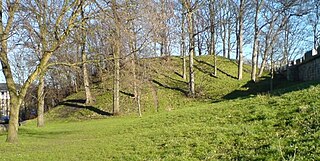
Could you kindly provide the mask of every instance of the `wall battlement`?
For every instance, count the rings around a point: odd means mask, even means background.
[[[289,63],[286,71],[287,79],[293,81],[305,81],[316,80],[320,80],[320,47],[317,48],[319,49],[313,49],[305,53],[303,57],[294,61],[292,61]]]

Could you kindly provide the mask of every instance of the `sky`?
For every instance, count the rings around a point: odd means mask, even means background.
[[[5,79],[4,75],[2,71],[2,67],[0,63],[1,70],[0,75],[0,83],[5,83],[6,82]]]

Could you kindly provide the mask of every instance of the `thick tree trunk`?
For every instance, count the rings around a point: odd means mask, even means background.
[[[83,77],[85,92],[86,96],[86,100],[85,104],[87,105],[91,105],[93,103],[93,99],[91,93],[89,79],[87,68],[87,63],[83,63]],[[82,61],[84,62],[88,61],[86,59],[86,54],[82,51],[83,52],[82,55]]]
[[[7,74],[5,73],[9,72],[11,73],[10,69],[8,70],[4,70],[4,72],[6,76],[7,85],[9,90],[10,96],[10,112],[9,116],[10,118],[9,122],[7,139],[6,141],[10,143],[17,143],[18,141],[18,136],[19,118],[19,112],[22,101],[21,97],[18,96],[17,93],[16,87],[12,77],[9,76],[12,74]],[[3,69],[7,67],[2,63],[2,65]]]
[[[195,95],[195,86],[194,69],[194,59],[193,61],[195,44],[194,35],[194,26],[193,13],[191,7],[192,6],[188,7],[187,6],[188,11],[187,15],[188,19],[188,24],[189,42],[189,76],[190,78],[189,83],[189,87],[190,95],[193,96]]]
[[[136,53],[132,54],[132,64],[133,80],[133,84],[134,94],[134,98],[137,104],[138,109],[138,113],[141,118],[142,115],[141,110],[140,97],[139,95],[137,82],[138,80],[137,81],[136,68],[136,58],[135,54]]]
[[[111,3],[112,4],[111,6],[113,13],[115,24],[115,28],[114,39],[115,37],[114,44],[114,49],[113,53],[114,63],[114,68],[113,87],[113,113],[114,115],[118,115],[120,112],[120,42],[120,20],[117,13],[117,7],[116,0],[112,0]]]
[[[43,127],[44,125],[44,87],[45,83],[44,74],[41,74],[39,77],[39,83],[37,93],[38,108],[37,111],[38,115],[37,120],[37,127]]]
[[[120,111],[120,71],[119,54],[119,45],[120,44],[116,43],[115,48],[114,55],[113,53],[114,63],[114,70],[113,87],[113,113],[114,115],[118,115]]]
[[[25,92],[23,90],[21,95],[18,94],[16,85],[15,84],[12,74],[7,55],[7,41],[3,40],[1,44],[2,49],[1,56],[1,63],[3,72],[5,76],[7,85],[8,87],[10,98],[10,108],[8,132],[7,139],[6,141],[10,143],[14,143],[18,142],[18,136],[19,116],[19,112],[24,96],[25,96]]]
[[[86,100],[85,104],[87,105],[91,105],[93,103],[93,99],[91,93],[89,79],[87,68],[87,56],[85,51],[86,43],[86,33],[85,24],[84,9],[82,4],[81,7],[81,16],[82,20],[81,27],[81,44],[82,42],[81,51],[82,63],[83,63],[82,67],[83,77],[84,86],[85,90]]]
[[[140,98],[138,86],[137,70],[136,66],[137,62],[137,54],[136,49],[137,51],[136,42],[136,35],[133,30],[132,35],[131,39],[130,37],[129,47],[131,51],[130,52],[132,53],[131,64],[132,66],[133,82],[134,98],[137,104],[137,106],[139,117],[142,117],[142,113],[141,109]],[[134,28],[133,24],[131,24],[131,28]]]

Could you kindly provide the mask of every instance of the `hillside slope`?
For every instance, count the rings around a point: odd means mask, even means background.
[[[46,127],[39,129],[35,127],[35,121],[28,122],[25,126],[20,127],[20,144],[13,146],[9,144],[3,144],[0,148],[2,160],[123,160],[320,160],[320,120],[320,85],[311,85],[305,82],[303,85],[280,91],[282,96],[260,95],[248,98],[229,100],[216,103],[200,102],[191,106],[170,111],[153,114],[148,114],[141,118],[135,117],[112,117],[104,119],[97,119],[82,121],[54,120],[47,123]],[[0,133],[0,140],[5,140],[5,135]]]
[[[237,78],[237,66],[236,62],[220,57],[218,57],[217,64],[218,72],[216,77],[213,75],[214,69],[212,56],[199,56],[195,58],[195,86],[197,94],[195,98],[188,98],[188,82],[181,77],[182,65],[182,61],[179,57],[161,58],[154,58],[144,59],[139,62],[138,75],[139,79],[138,84],[141,96],[141,102],[143,113],[153,113],[157,111],[169,111],[189,105],[198,101],[204,101],[215,102],[223,100],[246,96],[250,94],[265,91],[269,86],[262,83],[253,84],[249,82],[250,77],[249,72],[250,68],[246,64],[244,67],[244,79],[240,81]],[[85,96],[83,90],[68,97],[61,105],[51,111],[46,116],[50,118],[68,118],[72,117],[77,119],[94,118],[102,116],[109,116],[112,111],[112,74],[106,72],[103,76],[103,81],[93,84],[92,89],[96,102],[93,106],[83,106]],[[121,112],[124,114],[132,114],[137,113],[137,106],[133,98],[132,74],[130,66],[123,66],[121,71],[121,100],[120,98]],[[264,82],[264,77],[261,82]]]

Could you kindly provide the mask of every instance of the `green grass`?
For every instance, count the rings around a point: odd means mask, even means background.
[[[1,156],[0,160],[131,160],[295,160],[320,160],[320,154],[320,100],[320,85],[302,86],[306,89],[288,92],[280,96],[264,95],[259,95],[248,98],[223,101],[218,103],[198,102],[191,105],[185,105],[186,107],[166,112],[147,114],[141,118],[130,116],[110,117],[103,119],[95,119],[83,121],[71,121],[67,119],[60,119],[47,122],[46,127],[39,129],[35,127],[35,121],[31,121],[20,128],[20,143],[15,145],[5,144],[0,145]],[[5,140],[5,134],[0,134],[0,140]]]
[[[143,115],[145,114],[156,113],[155,98],[158,97],[158,111],[169,111],[182,108],[186,105],[197,103],[199,100],[209,102],[215,102],[233,98],[243,97],[253,93],[258,93],[266,89],[261,90],[257,88],[257,84],[253,85],[249,83],[250,76],[248,65],[244,65],[244,79],[240,81],[237,78],[237,66],[235,62],[218,56],[217,64],[218,70],[216,78],[212,74],[214,73],[213,56],[200,56],[195,58],[195,80],[196,98],[192,98],[188,97],[188,82],[181,77],[182,60],[178,57],[170,57],[170,59],[156,58],[141,60],[138,70],[138,75],[139,79],[138,83],[141,96],[141,106]],[[131,66],[123,66],[121,72],[121,90],[120,109],[122,114],[137,114],[137,106],[135,100],[129,95],[133,94]],[[112,74],[105,73],[104,77],[105,81],[93,85],[91,89],[96,101],[94,108],[107,112],[112,112]],[[77,120],[96,118],[101,118],[101,116],[95,112],[81,108],[76,108],[65,106],[59,106],[51,111],[46,117],[51,119],[62,118],[67,118]],[[71,100],[81,100],[85,99],[84,90],[72,95],[65,99],[66,101]],[[261,82],[266,79],[264,77]]]
[[[66,98],[65,103],[72,103],[73,106],[62,105],[55,108],[46,114],[46,124],[44,128],[36,128],[36,123],[34,119],[19,128],[19,144],[12,144],[2,143],[0,147],[0,160],[124,160],[282,160],[320,160],[320,86],[317,81],[298,84],[291,83],[279,81],[275,82],[275,88],[283,87],[268,94],[269,82],[268,76],[261,78],[258,83],[250,83],[249,66],[245,65],[244,79],[240,81],[236,80],[237,72],[237,67],[235,62],[219,57],[217,77],[212,76],[213,70],[213,58],[209,56],[196,57],[195,66],[195,72],[197,96],[193,98],[187,97],[188,85],[186,81],[181,78],[181,58],[173,57],[167,60],[159,58],[155,59],[142,60],[139,70],[142,109],[143,117],[139,118],[134,100],[129,96],[132,92],[132,81],[130,77],[130,67],[123,66],[121,89],[121,111],[123,115],[115,117],[107,116],[101,116],[98,112],[112,112],[111,78],[106,73],[104,81],[93,85],[92,92],[95,97],[96,102],[93,106],[87,107],[80,102],[85,98],[83,90]],[[156,91],[159,101],[159,108],[157,113],[154,104],[154,90]],[[0,133],[0,141],[5,141],[6,133]],[[140,69],[145,69],[144,74]]]

